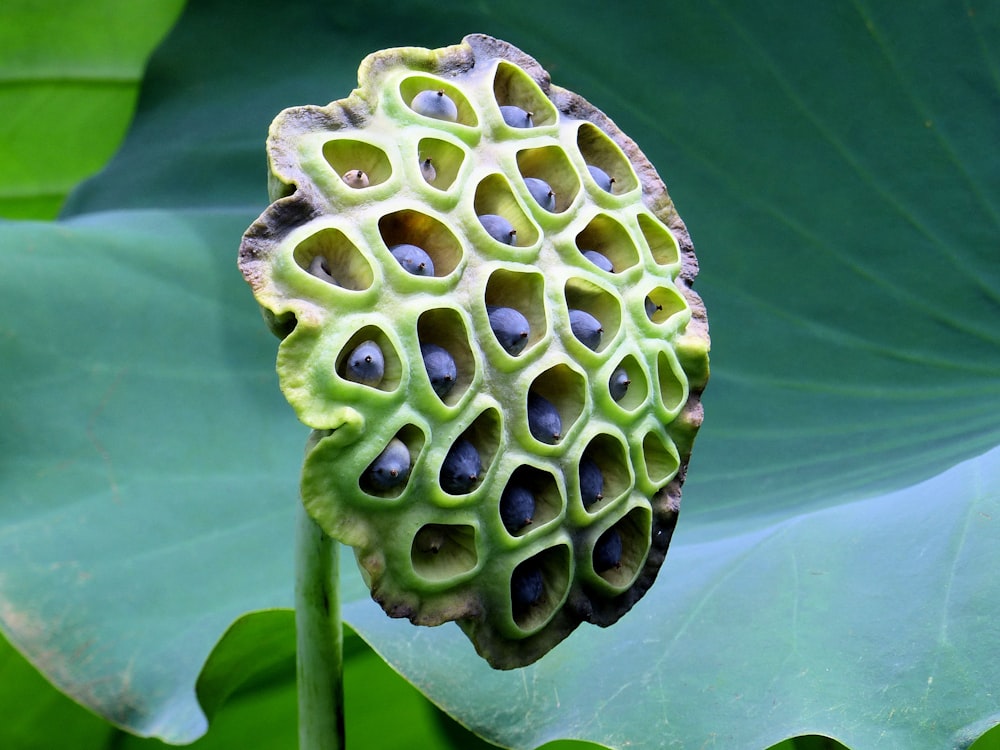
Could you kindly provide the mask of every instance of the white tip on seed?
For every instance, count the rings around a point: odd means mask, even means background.
[[[359,169],[354,170],[350,170],[342,176],[344,183],[353,188],[364,188],[369,186],[369,177],[365,172]]]

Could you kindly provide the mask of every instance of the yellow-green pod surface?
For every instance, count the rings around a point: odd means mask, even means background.
[[[301,420],[313,430],[302,473],[302,498],[309,513],[328,534],[352,547],[372,595],[389,614],[427,625],[456,620],[495,668],[519,667],[541,657],[585,620],[606,627],[621,617],[652,585],[670,542],[693,438],[701,422],[700,396],[708,376],[708,336],[704,307],[690,286],[698,268],[689,236],[654,169],[630,139],[585,99],[550,84],[548,75],[534,60],[505,42],[477,34],[440,51],[406,47],[372,54],[361,65],[358,90],[331,105],[289,108],[275,119],[267,142],[272,204],[247,231],[240,249],[240,266],[280,343],[278,361],[281,388]],[[433,387],[421,347],[440,346],[455,364],[444,395]],[[492,308],[513,308],[529,325],[510,347],[491,327]],[[399,245],[417,246],[432,261],[413,274],[394,254]],[[501,216],[514,232],[512,245],[494,239],[479,216]],[[355,359],[377,347],[378,378],[362,378]],[[454,451],[474,450],[471,470],[450,481]],[[393,456],[404,470],[379,475],[391,462]],[[540,427],[555,411],[555,428]]]

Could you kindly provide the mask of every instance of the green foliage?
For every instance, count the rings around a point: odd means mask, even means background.
[[[290,605],[292,509],[304,435],[277,390],[271,340],[234,266],[237,238],[265,204],[262,136],[275,113],[288,105],[329,102],[352,90],[358,61],[374,49],[405,44],[439,47],[481,30],[533,53],[558,81],[609,113],[656,164],[693,235],[702,265],[698,285],[711,313],[714,355],[705,426],[695,449],[678,530],[659,581],[640,605],[611,630],[581,629],[534,667],[503,676],[487,670],[455,628],[420,629],[384,617],[350,568],[344,574],[345,619],[421,691],[473,729],[498,742],[528,749],[558,737],[582,737],[611,746],[764,748],[795,735],[822,732],[852,747],[964,748],[997,722],[1000,466],[997,227],[1000,166],[991,156],[1000,136],[1000,9],[927,0],[905,10],[854,2],[682,2],[665,6],[515,2],[499,18],[479,5],[420,2],[386,8],[382,23],[372,25],[367,6],[195,0],[152,64],[131,136],[104,174],[75,193],[61,222],[0,223],[0,361],[5,362],[0,417],[0,626],[52,681],[117,722],[176,741],[194,739],[207,727],[196,698],[213,707],[237,685],[199,673],[222,633],[243,613]],[[248,638],[222,645],[217,658],[269,665],[273,679],[232,699],[237,732],[264,715],[265,696],[291,684]],[[10,682],[67,712],[19,662]],[[287,628],[269,614],[254,626],[269,644]],[[15,743],[33,735],[27,715],[11,724]],[[108,725],[74,717],[99,742]],[[37,721],[39,738],[61,722]]]

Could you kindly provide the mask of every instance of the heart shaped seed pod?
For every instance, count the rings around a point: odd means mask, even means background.
[[[700,397],[708,377],[708,335],[704,307],[691,286],[698,269],[689,235],[655,170],[632,140],[582,97],[555,86],[534,59],[505,42],[475,34],[454,46],[431,51],[412,47],[377,52],[362,63],[356,91],[328,105],[292,107],[275,118],[267,145],[272,203],[245,233],[239,265],[280,344],[277,367],[282,391],[302,422],[311,428],[300,488],[306,511],[325,532],[352,548],[370,594],[390,614],[426,626],[455,620],[492,667],[509,669],[536,661],[584,622],[610,627],[648,591],[663,564],[677,515],[692,445],[702,418]]]

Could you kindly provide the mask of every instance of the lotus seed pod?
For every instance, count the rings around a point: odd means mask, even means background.
[[[584,622],[611,627],[651,588],[663,563],[675,524],[692,446],[702,419],[701,394],[707,382],[709,341],[704,307],[691,286],[698,270],[690,237],[657,173],[634,142],[588,101],[553,84],[535,60],[507,43],[476,34],[451,47],[431,51],[412,47],[377,52],[361,64],[358,89],[342,100],[284,110],[272,124],[267,145],[271,204],[246,232],[240,248],[240,267],[279,342],[277,367],[281,389],[301,421],[311,428],[301,478],[301,496],[307,512],[326,533],[352,548],[364,582],[387,613],[425,626],[454,620],[492,667],[507,669],[535,662]],[[352,356],[370,341],[384,360],[377,383],[365,386],[367,359]],[[369,180],[362,190],[343,178],[361,170]]]
[[[427,117],[441,120],[455,122],[458,118],[458,110],[454,101],[442,90],[431,91],[427,90],[418,93],[412,101],[410,106],[418,113]]]

